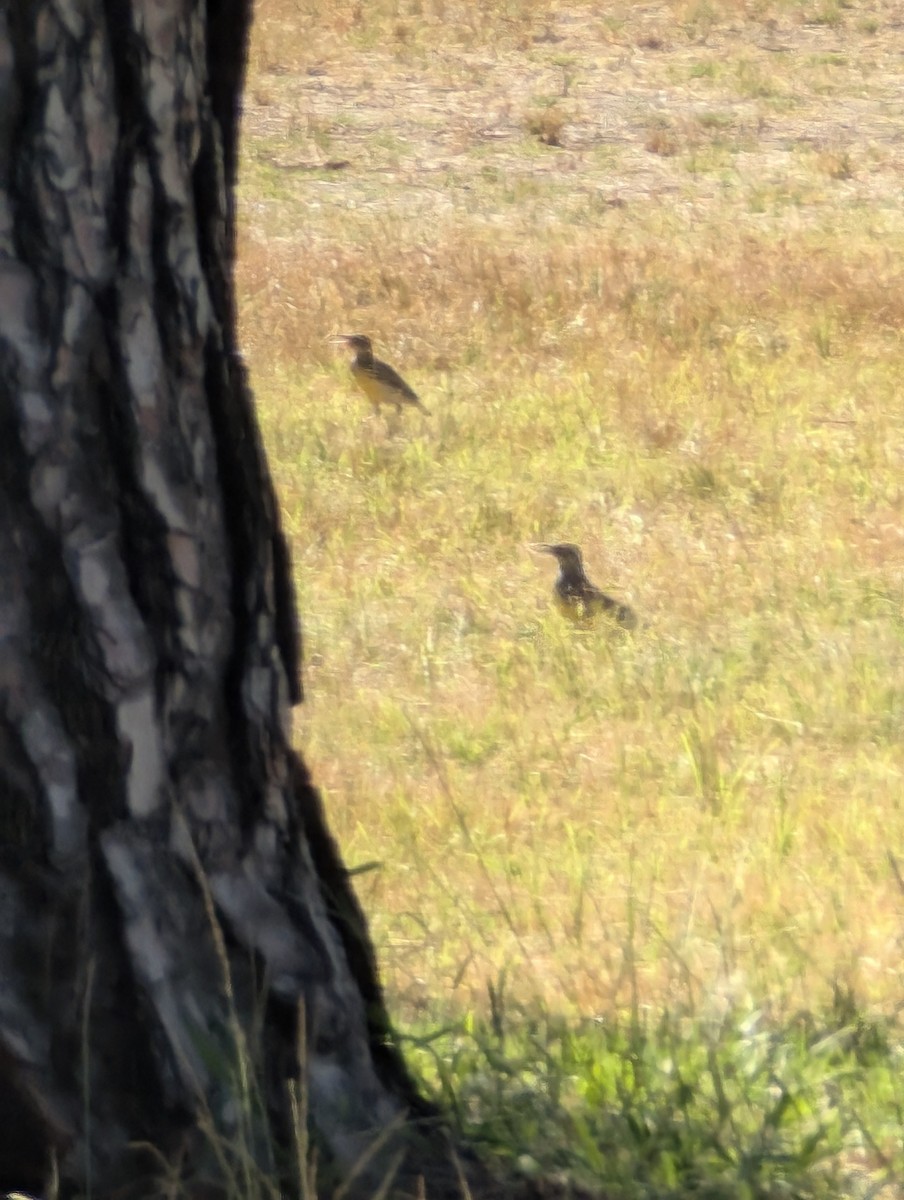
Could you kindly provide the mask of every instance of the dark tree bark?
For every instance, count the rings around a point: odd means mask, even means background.
[[[299,699],[299,647],[286,544],[235,337],[232,188],[236,167],[237,119],[250,0],[14,0],[0,9],[0,971],[0,1189],[41,1189],[55,1161],[64,1185],[101,1195],[141,1176],[148,1162],[132,1144],[145,1141],[182,1160],[190,1178],[215,1177],[239,1138],[266,1171],[293,1134],[287,1083],[303,1068],[316,1135],[338,1168],[369,1190],[392,1169],[403,1183],[425,1170],[429,1195],[443,1190],[442,1136],[412,1085],[391,1036],[364,922],[307,775],[289,743],[289,706]],[[244,1084],[240,1058],[254,1065],[256,1083]]]

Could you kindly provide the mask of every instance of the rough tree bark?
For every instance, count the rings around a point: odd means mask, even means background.
[[[313,1124],[339,1169],[348,1172],[381,1132],[390,1134],[357,1179],[366,1190],[398,1163],[400,1181],[442,1169],[428,1109],[417,1096],[391,1037],[365,926],[305,769],[289,745],[289,708],[299,697],[299,648],[286,547],[235,336],[232,186],[250,0],[7,0],[0,4],[0,987],[0,1188],[41,1189],[55,1159],[64,1185],[102,1195],[148,1165],[131,1145],[142,1140],[183,1158],[186,1174],[200,1179],[217,1157],[197,1118],[250,1146],[266,1170],[276,1142],[292,1139],[287,1083],[304,1057]],[[259,1073],[259,1099],[242,1102],[235,1029],[240,1028]],[[300,1006],[307,1033],[297,1046]]]

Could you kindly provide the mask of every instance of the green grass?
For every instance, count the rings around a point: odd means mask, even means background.
[[[634,1195],[694,1191],[781,1195],[837,1191],[846,1172],[899,1180],[897,1061],[902,889],[890,854],[904,844],[904,570],[901,257],[904,239],[895,156],[886,122],[888,30],[865,6],[689,4],[606,12],[545,3],[480,6],[447,37],[458,6],[432,0],[400,7],[306,6],[305,54],[290,36],[300,11],[283,0],[260,0],[245,129],[239,266],[242,332],[293,554],[306,638],[306,699],[294,725],[349,865],[381,863],[359,879],[395,1015],[406,1029],[454,1028],[413,1057],[477,1137],[517,1157]],[[635,607],[643,625],[636,635],[566,628],[549,605],[552,566],[526,548],[538,540],[579,541],[592,578]],[[337,331],[367,331],[434,413],[374,420],[326,338]],[[487,981],[504,979],[508,1003],[503,1031],[492,1034]],[[885,1031],[868,1060],[851,1047],[859,1027]],[[561,92],[570,74],[560,114],[537,103]],[[310,170],[325,158],[349,161],[344,170]]]
[[[509,1013],[505,990],[494,991],[492,1018],[412,1041],[408,1052],[427,1088],[438,1094],[474,1142],[527,1174],[549,1177],[560,1174],[612,1197],[822,1197],[890,1192],[903,1167],[901,1132],[904,1095],[888,1030],[845,1009],[845,997],[837,997],[831,1026],[819,1028],[805,1012],[783,1023],[770,1014],[736,1006],[724,995],[712,998],[708,1014],[636,1013],[633,1019],[606,1018],[577,1022],[517,1006]]]

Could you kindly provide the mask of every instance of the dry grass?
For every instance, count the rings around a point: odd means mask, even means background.
[[[359,881],[392,992],[402,1015],[479,1003],[492,979],[582,1013],[706,996],[713,1005],[740,995],[783,1010],[820,1003],[839,979],[867,1002],[891,1007],[901,994],[901,895],[886,853],[904,844],[902,486],[904,451],[900,180],[896,164],[891,6],[709,3],[583,8],[553,2],[314,4],[259,0],[245,126],[240,272],[243,337],[293,549],[306,631],[308,701],[297,716],[297,738],[321,785],[348,863],[382,862]],[[580,541],[593,578],[631,602],[648,624],[634,638],[564,629],[548,606],[550,569],[523,548],[538,539]],[[435,413],[392,425],[370,418],[326,336],[338,330],[369,332]],[[525,121],[530,112],[567,114],[554,149]]]

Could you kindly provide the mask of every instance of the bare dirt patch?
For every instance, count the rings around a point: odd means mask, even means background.
[[[245,115],[245,151],[259,165],[299,181],[311,203],[390,208],[396,216],[478,210],[488,221],[504,219],[504,208],[492,193],[541,189],[540,205],[563,211],[645,203],[679,205],[699,219],[710,205],[733,206],[743,219],[797,225],[839,208],[897,212],[902,180],[904,57],[901,52],[901,11],[849,8],[842,23],[807,24],[797,15],[687,28],[666,8],[643,8],[617,30],[589,10],[552,12],[514,43],[456,46],[453,31],[428,27],[422,43],[414,20],[388,44],[363,45],[356,30],[314,31],[305,54],[303,31],[289,41],[264,32],[253,61]],[[557,133],[548,141],[542,134],[544,113]]]

